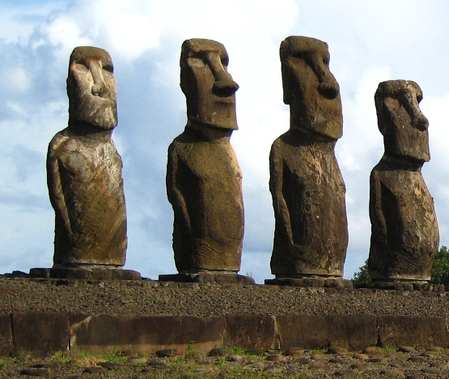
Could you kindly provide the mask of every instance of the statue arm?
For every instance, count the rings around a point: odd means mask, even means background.
[[[62,185],[60,167],[60,163],[59,159],[55,155],[55,150],[51,143],[49,149],[47,160],[47,182],[49,193],[50,201],[55,211],[56,215],[63,223],[65,228],[70,235],[72,234],[71,228],[71,224],[65,199],[63,192]]]
[[[276,221],[276,227],[281,228],[280,232],[286,236],[291,244],[293,244],[293,239],[291,226],[290,213],[285,199],[283,193],[283,158],[277,152],[276,146],[274,144],[270,153],[270,179],[269,183],[270,191],[272,195],[274,212]]]
[[[167,191],[167,196],[169,201],[172,205],[176,218],[180,218],[182,224],[187,227],[188,231],[191,231],[191,224],[186,202],[184,197],[179,187],[178,188],[177,178],[180,170],[179,163],[179,157],[177,152],[173,144],[169,147],[167,169],[166,183]]]

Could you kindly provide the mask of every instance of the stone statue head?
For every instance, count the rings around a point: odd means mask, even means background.
[[[390,156],[403,157],[424,163],[430,160],[429,144],[428,137],[428,120],[422,113],[419,107],[419,103],[422,99],[422,92],[418,84],[412,81],[406,80],[391,80],[380,83],[375,94],[375,102],[378,119],[378,126],[380,131],[384,137],[385,153]]]
[[[186,97],[187,103],[187,112],[189,120],[199,123],[203,125],[234,130],[238,129],[235,110],[235,93],[239,87],[233,80],[231,76],[227,71],[228,59],[228,55],[225,48],[222,44],[212,40],[202,39],[190,39],[183,42],[180,62],[181,70],[181,87]]]
[[[313,38],[298,36],[289,36],[281,44],[280,51],[284,96],[284,103],[290,105],[291,120],[292,126],[307,130],[335,140],[342,136],[342,109],[338,83],[329,69],[329,58],[328,45],[324,42]]]
[[[98,128],[108,130],[113,129],[117,124],[117,99],[115,79],[113,73],[113,64],[109,53],[102,49],[88,46],[84,46],[75,48],[70,56],[69,69],[67,81],[67,91],[69,99],[69,116],[72,121],[83,123]]]

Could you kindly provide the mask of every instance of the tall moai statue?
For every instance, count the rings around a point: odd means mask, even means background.
[[[329,58],[328,45],[320,40],[298,36],[290,36],[283,41],[280,48],[284,97],[284,103],[290,105],[290,129],[273,142],[270,157],[270,190],[272,195],[275,218],[275,228],[273,252],[271,259],[271,270],[277,279],[266,280],[265,284],[281,284],[299,286],[338,286],[351,287],[350,281],[342,279],[348,239],[347,221],[345,203],[345,185],[334,152],[335,143],[342,135],[342,109],[338,83],[329,70]]]
[[[235,153],[230,143],[230,138],[233,131],[238,129],[235,108],[235,94],[238,86],[227,71],[228,55],[224,46],[216,41],[204,39],[190,39],[183,42],[180,62],[181,70],[181,87],[186,97],[188,122],[183,133],[174,139],[169,148],[166,183],[168,198],[174,210],[173,248],[178,275],[160,275],[159,280],[181,281],[254,283],[253,279],[236,274],[240,268],[244,227],[244,220],[242,190],[242,176]]]
[[[430,160],[428,136],[428,121],[419,108],[419,103],[422,98],[422,91],[416,82],[404,80],[393,80],[380,83],[375,95],[375,102],[378,120],[378,127],[384,138],[385,151],[380,161],[371,172],[370,183],[370,199],[369,208],[372,227],[371,232],[371,242],[368,266],[375,287],[396,288],[393,283],[408,283],[410,288],[421,288],[430,278],[433,261],[438,249],[439,239],[439,231],[432,198],[421,174],[421,169],[424,163]]]
[[[84,46],[75,48],[70,57],[67,87],[69,102],[69,119],[67,128],[57,133],[49,144],[47,159],[47,178],[50,200],[55,212],[54,266],[50,271],[51,277],[140,279],[140,274],[130,270],[122,270],[125,260],[127,244],[127,222],[122,175],[122,161],[111,139],[112,132],[117,124],[116,82],[113,73],[113,64],[109,53],[100,48]]]

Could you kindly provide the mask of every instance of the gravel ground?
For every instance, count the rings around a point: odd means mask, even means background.
[[[78,379],[89,378],[119,378],[123,379],[152,378],[170,378],[189,379],[212,378],[223,379],[296,378],[303,379],[326,378],[380,378],[384,379],[393,378],[421,379],[434,378],[449,378],[449,351],[435,348],[429,351],[416,351],[410,347],[405,347],[400,351],[387,351],[376,348],[360,353],[350,353],[344,350],[334,352],[294,350],[290,355],[272,351],[256,355],[252,353],[223,351],[220,356],[201,356],[192,352],[189,356],[161,358],[141,356],[137,357],[124,354],[120,356],[90,356],[78,353],[60,353],[45,359],[38,359],[27,357],[7,358],[0,361],[0,378],[15,378],[31,376]]]
[[[250,286],[179,283],[162,283],[150,280],[134,281],[77,281],[17,278],[0,277],[0,313],[31,311],[89,315],[101,313],[137,315],[170,315],[217,316],[232,314],[267,315],[338,314],[390,314],[399,315],[449,317],[449,297],[444,293],[422,293],[418,291],[389,291],[362,289],[342,290],[315,288],[299,288],[257,285]]]
[[[218,316],[232,314],[271,315],[304,314],[390,314],[399,315],[449,317],[449,298],[446,293],[422,293],[418,291],[388,291],[364,289],[345,289],[299,288],[257,285],[253,286],[173,283],[163,283],[149,280],[135,281],[87,281],[35,279],[0,276],[0,313],[37,311],[87,315],[100,313],[138,315],[173,315]],[[222,356],[216,357],[200,356],[192,352],[191,356],[163,358],[145,356],[134,362],[126,352],[119,356],[81,356],[79,352],[58,353],[54,356],[41,359],[20,356],[0,358],[0,378],[35,376],[55,378],[184,378],[343,378],[449,378],[449,350],[435,348],[431,351],[411,351],[401,352],[384,350],[368,351],[363,355],[341,351],[333,352],[296,351],[293,356],[275,351],[254,355],[229,351]]]

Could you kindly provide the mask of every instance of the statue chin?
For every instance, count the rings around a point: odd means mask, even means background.
[[[96,108],[94,112],[85,111],[79,112],[75,118],[77,120],[80,122],[91,125],[93,127],[105,130],[110,130],[114,129],[117,125],[117,121],[116,110],[110,107],[104,108],[98,107],[100,108]]]

